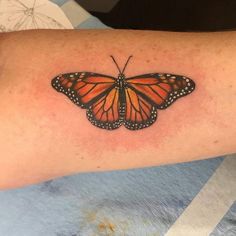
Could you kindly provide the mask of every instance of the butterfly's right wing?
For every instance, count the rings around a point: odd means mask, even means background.
[[[127,129],[132,130],[137,130],[145,128],[150,126],[151,125],[156,121],[157,117],[157,110],[155,106],[151,103],[143,98],[140,94],[133,90],[132,88],[126,87],[125,90],[125,98],[126,104],[124,121],[124,125]]]
[[[191,79],[184,76],[171,74],[159,73],[151,73],[137,76],[126,79],[126,103],[125,124],[126,128],[133,130],[141,129],[149,126],[155,122],[157,117],[157,109],[165,109],[171,105],[175,101],[179,98],[185,96],[189,94],[193,91],[195,87],[195,83]]]
[[[141,96],[146,100],[153,104],[157,109],[165,109],[171,105],[174,102],[180,98],[189,94],[194,91],[195,87],[194,81],[189,78],[185,76],[172,74],[160,73],[153,73],[149,74],[146,74],[129,78],[126,79],[127,86],[133,90]]]

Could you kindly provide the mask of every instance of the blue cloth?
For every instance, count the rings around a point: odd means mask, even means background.
[[[15,190],[0,192],[0,235],[15,236],[65,236],[110,235],[105,233],[106,231],[112,233],[111,227],[120,236],[124,230],[125,235],[136,236],[151,235],[158,232],[158,235],[163,235],[171,226],[198,193],[212,175],[223,160],[223,158],[217,158],[213,159],[201,161],[134,170],[99,173],[78,174],[61,178],[36,185]]]

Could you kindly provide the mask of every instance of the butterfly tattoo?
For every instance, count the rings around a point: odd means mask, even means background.
[[[87,110],[87,117],[90,122],[97,127],[109,130],[113,130],[118,128],[123,125],[130,130],[139,130],[150,126],[157,120],[157,109],[165,109],[168,107],[179,98],[190,94],[195,88],[195,83],[189,78],[184,76],[165,73],[152,73],[126,78],[124,73],[129,61],[132,56],[129,57],[124,66],[122,71],[112,55],[111,57],[119,72],[118,76],[116,77],[90,72],[78,72],[62,74],[53,78],[51,83],[53,88],[57,91],[63,93],[74,103],[80,107]]]

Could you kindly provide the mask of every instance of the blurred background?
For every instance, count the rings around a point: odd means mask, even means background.
[[[163,1],[157,0],[147,0],[143,1],[131,0],[76,0],[78,3],[93,15],[97,17],[105,24],[111,27],[127,29],[141,29],[160,30],[183,31],[212,31],[236,29],[236,0],[167,0]]]

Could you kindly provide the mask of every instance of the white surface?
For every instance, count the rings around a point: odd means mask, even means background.
[[[64,29],[62,28],[72,29],[73,27],[71,23],[67,18],[61,9],[55,4],[47,0],[0,0],[0,31],[15,31],[29,29]]]
[[[64,12],[68,12],[71,13],[67,15],[68,18],[72,24],[73,25],[78,25],[89,18],[91,15],[81,7],[73,0],[70,0],[61,6],[61,8]]]
[[[236,176],[236,161],[235,154],[224,159],[224,160],[220,166],[194,199],[191,203],[173,225],[167,233],[166,236],[208,236],[214,229],[221,219],[226,213],[230,207],[234,202],[236,198],[236,190],[235,186]]]

